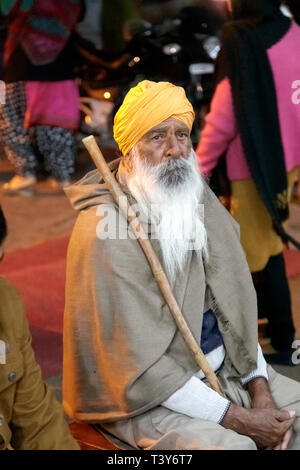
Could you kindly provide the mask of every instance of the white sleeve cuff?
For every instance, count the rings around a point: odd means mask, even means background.
[[[204,382],[193,375],[183,386],[170,396],[167,400],[162,403],[162,405],[173,411],[184,414],[193,418],[197,418],[218,423],[222,421],[230,405],[230,401],[226,398],[222,397],[216,392],[208,387]]]
[[[257,368],[251,372],[251,373],[246,376],[242,377],[240,380],[241,384],[244,386],[249,382],[255,378],[261,377],[266,379],[268,382],[267,364],[264,358],[260,345],[258,343],[257,367]]]

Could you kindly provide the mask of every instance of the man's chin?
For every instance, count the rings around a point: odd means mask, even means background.
[[[168,193],[168,192],[181,191],[188,187],[189,181],[189,177],[180,175],[180,177],[172,177],[165,179],[165,178],[159,182],[161,188]]]

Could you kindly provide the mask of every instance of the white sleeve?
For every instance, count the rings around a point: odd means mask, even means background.
[[[249,382],[255,378],[262,377],[266,379],[268,381],[267,365],[262,352],[260,345],[258,343],[257,367],[255,370],[254,370],[249,374],[248,375],[241,378],[240,381],[244,387],[248,382]]]
[[[162,405],[171,410],[191,417],[220,423],[224,417],[230,405],[230,401],[226,398],[222,397],[216,392],[208,387],[203,381],[193,375],[183,386],[170,396],[167,400],[162,403]]]

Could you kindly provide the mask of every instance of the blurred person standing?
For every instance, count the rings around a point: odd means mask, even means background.
[[[299,0],[286,0],[285,2],[289,9],[295,21],[300,25],[300,4]],[[300,173],[298,177],[298,182],[295,186],[294,191],[294,193],[292,197],[292,202],[300,204]],[[296,103],[300,105],[300,80],[298,80],[297,83],[297,90],[295,90],[295,96],[294,98]]]
[[[73,69],[75,57],[72,33],[78,21],[81,11],[81,0],[0,0],[1,13],[6,17],[7,35],[4,47],[3,68],[3,77],[6,87],[6,103],[0,106],[0,134],[5,153],[14,167],[16,175],[10,182],[4,185],[4,191],[11,193],[32,189],[36,181],[37,157],[34,147],[35,142],[58,187],[64,187],[69,184],[70,176],[74,170],[75,148],[73,133],[77,127],[79,118],[78,101],[78,90]]]
[[[299,0],[285,0],[286,5],[287,5],[291,12],[295,20],[299,25],[300,23],[300,4]]]
[[[113,54],[117,55],[125,49],[127,37],[127,22],[131,20],[139,17],[139,0],[85,0],[85,15],[77,26],[76,31],[80,36],[90,42],[96,49],[107,53],[110,58]]]
[[[222,32],[222,48],[218,60],[216,89],[196,153],[202,173],[210,176],[222,161],[221,156],[225,154],[227,176],[230,183],[230,211],[241,227],[241,240],[253,278],[257,293],[259,314],[268,318],[268,334],[276,353],[266,356],[269,362],[292,365],[293,343],[295,331],[292,318],[290,293],[285,271],[283,253],[284,245],[290,242],[300,248],[299,244],[286,233],[283,223],[289,216],[289,203],[293,186],[298,176],[300,164],[299,144],[300,122],[300,106],[293,103],[293,83],[300,74],[299,50],[300,46],[300,27],[292,20],[281,13],[279,0],[227,0],[233,21],[226,24]]]

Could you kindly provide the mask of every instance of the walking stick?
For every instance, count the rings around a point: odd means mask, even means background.
[[[91,156],[97,168],[110,190],[116,203],[127,218],[129,224],[133,230],[137,239],[141,246],[149,263],[157,283],[167,304],[179,330],[188,347],[192,352],[197,363],[203,372],[209,383],[211,388],[223,396],[219,382],[216,375],[209,364],[204,354],[192,334],[181,312],[174,296],[167,278],[150,242],[145,233],[133,209],[129,204],[126,196],[111,172],[93,135],[91,135],[82,140],[84,144]]]

